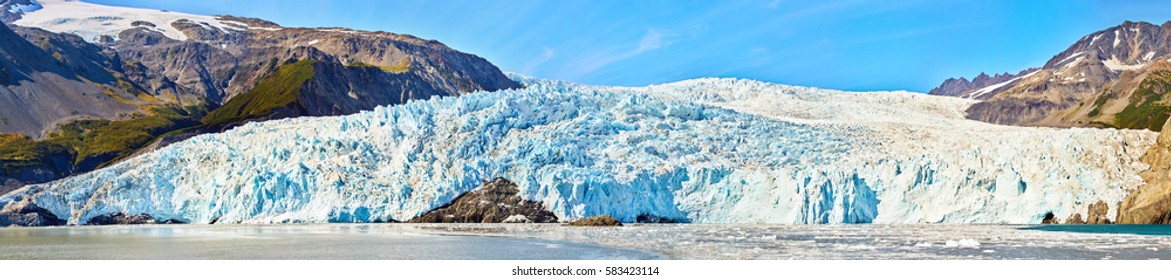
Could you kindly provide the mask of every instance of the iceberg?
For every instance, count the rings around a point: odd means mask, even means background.
[[[696,223],[1039,223],[1048,213],[1062,218],[1085,212],[1088,205],[1102,200],[1111,206],[1111,216],[1128,191],[1143,183],[1137,174],[1148,167],[1137,160],[1152,145],[1157,134],[1143,130],[1030,128],[994,125],[963,119],[963,112],[973,101],[907,92],[848,92],[781,85],[741,79],[700,79],[643,87],[608,87],[517,77],[527,88],[429,99],[339,117],[308,117],[253,123],[222,133],[202,135],[91,173],[24,188],[0,197],[0,205],[28,199],[72,224],[84,224],[95,216],[121,213],[196,223],[299,223],[404,221],[445,204],[493,177],[504,177],[516,183],[524,199],[541,202],[564,221],[605,214],[630,223],[642,214]]]

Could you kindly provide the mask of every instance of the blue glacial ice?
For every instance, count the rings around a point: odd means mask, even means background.
[[[516,181],[524,198],[540,202],[565,221],[604,213],[629,222],[644,213],[691,222],[720,223],[1038,223],[1048,212],[1063,217],[1085,212],[1088,204],[1104,200],[1114,209],[1129,190],[1143,183],[1136,174],[1147,167],[1136,160],[1153,143],[1155,134],[1148,131],[1006,127],[964,120],[961,113],[972,101],[904,92],[844,92],[733,79],[701,79],[644,87],[601,87],[519,77],[528,88],[417,101],[347,116],[302,118],[253,123],[219,134],[202,135],[100,170],[45,184],[29,186],[0,198],[0,205],[26,198],[76,225],[98,215],[119,213],[140,214],[195,223],[367,222],[409,219],[446,203],[496,176]]]

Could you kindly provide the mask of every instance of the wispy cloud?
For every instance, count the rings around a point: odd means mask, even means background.
[[[553,58],[557,54],[554,50],[550,48],[544,48],[541,55],[532,59],[524,64],[520,70],[521,73],[530,75],[535,72],[536,68]]]
[[[679,36],[670,36],[662,31],[655,29],[650,29],[641,37],[636,46],[632,44],[622,47],[612,48],[606,51],[588,55],[584,58],[571,69],[567,69],[567,76],[571,78],[579,77],[590,74],[610,64],[631,58],[656,50],[667,47],[679,40]]]
[[[780,6],[782,0],[772,0],[765,3],[765,6],[771,9],[774,9]]]
[[[663,36],[661,32],[654,30],[649,30],[646,35],[644,35],[640,42],[639,47],[635,52],[635,55],[640,54],[647,51],[654,50],[660,48],[664,46]]]

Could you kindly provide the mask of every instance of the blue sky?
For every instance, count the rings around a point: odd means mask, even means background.
[[[398,1],[359,0],[355,1],[293,0],[271,1],[213,0],[84,0],[95,3],[162,9],[203,14],[227,14],[268,19],[284,26],[305,27],[336,26],[410,34],[443,42],[456,49],[483,56],[504,70],[540,77],[603,85],[637,86],[700,77],[738,77],[788,84],[850,90],[929,90],[948,76],[973,76],[981,72],[1013,72],[1040,65],[1086,34],[1131,20],[1161,24],[1171,19],[1171,1],[1013,1],[853,1],[849,0],[805,1],[777,0],[730,1],[550,1],[504,0],[446,1],[424,0]]]

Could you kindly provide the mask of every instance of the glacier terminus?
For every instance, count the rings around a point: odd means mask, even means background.
[[[1156,133],[1144,130],[1014,127],[965,120],[963,111],[976,101],[906,92],[850,92],[781,85],[742,79],[698,79],[644,87],[593,86],[516,76],[526,88],[429,99],[338,117],[308,117],[253,123],[223,133],[202,135],[93,172],[43,184],[32,185],[0,197],[0,206],[27,200],[72,224],[84,224],[97,215],[143,214],[190,223],[292,223],[404,221],[438,207],[492,178],[503,177],[517,183],[524,199],[540,202],[564,220],[607,214],[629,223],[644,213],[692,223],[1040,223],[1048,214],[1058,217],[1085,216],[1090,203],[1105,202],[1112,217],[1125,195],[1144,182],[1137,174],[1148,167],[1137,159],[1155,142]]]

